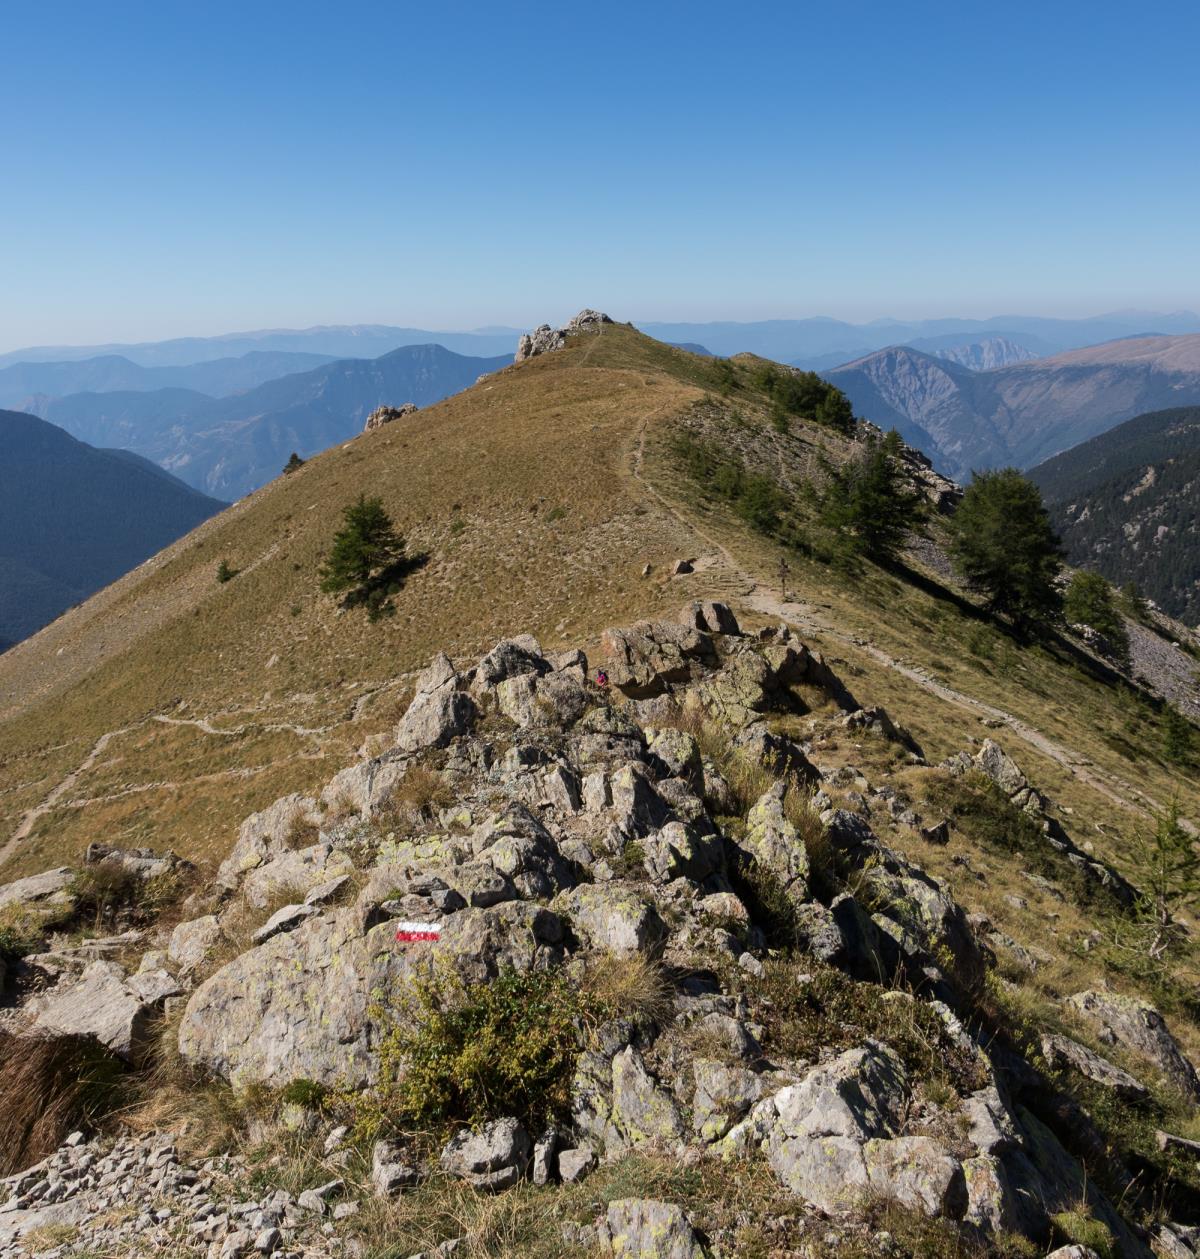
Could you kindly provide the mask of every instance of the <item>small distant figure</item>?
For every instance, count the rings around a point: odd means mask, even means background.
[[[596,675],[596,684],[602,688],[606,688],[609,683],[608,673],[602,669],[598,669]]]

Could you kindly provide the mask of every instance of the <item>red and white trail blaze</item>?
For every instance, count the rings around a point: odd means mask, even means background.
[[[436,924],[423,922],[402,922],[397,924],[395,939],[399,942],[405,943],[418,942],[437,942],[440,938],[440,926]]]

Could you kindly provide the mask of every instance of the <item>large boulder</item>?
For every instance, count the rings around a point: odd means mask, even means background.
[[[272,858],[295,847],[294,837],[298,832],[310,829],[314,831],[322,816],[320,808],[315,799],[292,793],[275,801],[265,809],[246,818],[240,826],[237,840],[231,852],[218,869],[215,881],[220,889],[229,890],[237,888],[246,874]]]
[[[745,834],[739,842],[740,849],[775,879],[793,901],[800,903],[808,899],[809,858],[804,841],[796,827],[786,816],[785,807],[787,783],[781,779],[766,791],[752,807],[747,816]]]
[[[412,975],[426,972],[435,959],[445,958],[468,983],[493,978],[505,965],[520,969],[547,966],[560,958],[561,924],[550,912],[517,901],[491,907],[462,909],[441,920],[437,940],[406,944],[396,941],[394,925],[387,921],[364,932],[362,912],[353,908],[309,918],[295,930],[275,936],[221,968],[191,995],[180,1027],[179,1044],[183,1056],[240,1086],[262,1082],[278,1088],[299,1077],[331,1086],[367,1087],[377,1074],[379,1040],[387,1030],[385,1011],[397,1009]]]
[[[206,915],[196,919],[180,922],[173,930],[167,950],[169,960],[176,966],[181,974],[187,974],[202,966],[220,939],[222,934],[218,918],[214,915]]]
[[[745,1068],[726,1065],[716,1060],[696,1059],[693,1064],[695,1088],[693,1100],[693,1126],[697,1134],[706,1142],[713,1142],[724,1136],[749,1111],[750,1107],[762,1097],[764,1090],[762,1079],[759,1075]]]
[[[1134,1077],[1073,1039],[1062,1035],[1048,1034],[1041,1037],[1042,1054],[1050,1066],[1061,1069],[1069,1069],[1100,1085],[1125,1101],[1137,1102],[1147,1100],[1150,1091]]]
[[[704,1259],[706,1252],[682,1209],[674,1204],[648,1199],[618,1199],[610,1202],[599,1229],[601,1253],[616,1259]]]
[[[92,1036],[125,1061],[135,1061],[145,1047],[154,1017],[164,998],[179,990],[172,982],[164,986],[143,982],[143,992],[120,966],[109,961],[96,961],[87,966],[75,981],[59,985],[47,994],[30,1002],[27,1008],[35,1017],[35,1026],[40,1031],[64,1035]]]
[[[1141,1055],[1153,1064],[1191,1101],[1200,1103],[1200,1079],[1192,1062],[1186,1057],[1158,1011],[1152,1006],[1137,998],[1111,992],[1085,991],[1068,997],[1068,1005],[1095,1027],[1101,1039],[1110,1044],[1118,1044]]]
[[[476,714],[476,707],[471,697],[459,688],[460,679],[448,657],[440,652],[432,663],[417,679],[414,697],[396,731],[396,746],[400,751],[410,753],[425,749],[447,746],[455,737],[467,733]]]
[[[605,630],[601,638],[601,648],[605,661],[610,683],[632,698],[649,698],[663,693],[671,683],[685,682],[691,675],[693,662],[716,659],[712,643],[708,634],[689,626],[666,622],[642,622],[631,627]]]
[[[645,1144],[672,1144],[684,1137],[686,1130],[682,1116],[673,1098],[649,1073],[639,1052],[632,1046],[628,1046],[612,1059],[612,1094],[613,1120],[627,1143],[634,1146]]]
[[[881,1197],[932,1217],[961,1218],[968,1207],[967,1187],[961,1163],[936,1141],[925,1135],[867,1141],[863,1150],[868,1182],[872,1190]]]
[[[544,655],[540,645],[532,635],[522,635],[500,641],[479,662],[471,672],[469,691],[478,698],[494,689],[498,684],[508,679],[525,675],[541,675],[547,673],[551,667]]]
[[[724,603],[708,601],[694,601],[684,606],[679,618],[681,623],[695,629],[714,634],[737,635],[741,633],[736,617],[730,608]]]
[[[776,1117],[764,1142],[769,1164],[785,1187],[820,1210],[835,1214],[851,1209],[869,1191],[870,1181],[863,1145],[871,1139],[895,1136],[907,1094],[907,1081],[902,1064],[890,1049],[876,1042],[869,1042],[861,1048],[847,1051],[809,1074],[802,1083],[785,1088],[773,1098]]]

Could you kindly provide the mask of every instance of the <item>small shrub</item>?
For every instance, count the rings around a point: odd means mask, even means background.
[[[567,514],[566,509],[560,506],[556,506],[546,513],[544,519],[546,523],[555,523],[566,518]]]
[[[398,825],[412,824],[433,818],[439,810],[452,806],[456,799],[455,793],[440,773],[424,765],[414,764],[407,771],[405,776],[393,790],[384,814],[384,830],[389,813]]]
[[[330,1096],[330,1090],[325,1086],[307,1078],[298,1078],[293,1080],[280,1091],[279,1100],[286,1104],[293,1104],[312,1109],[320,1109]]]
[[[449,968],[440,968],[413,985],[412,1005],[386,1036],[381,1051],[380,1089],[384,1112],[412,1124],[441,1129],[454,1124],[475,1124],[500,1116],[516,1116],[533,1132],[566,1117],[579,1039],[577,1025],[588,1012],[584,996],[565,972],[503,971],[494,981],[467,985]]]
[[[605,954],[589,961],[578,980],[585,1008],[604,1011],[607,1017],[642,1017],[661,1024],[671,1014],[673,1007],[673,990],[668,976],[661,963],[643,954]]]
[[[228,582],[236,576],[238,571],[230,566],[225,559],[221,559],[216,570],[216,579],[218,583],[223,584]]]

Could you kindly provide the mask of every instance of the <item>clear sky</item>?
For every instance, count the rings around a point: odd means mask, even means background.
[[[851,319],[1018,313],[1081,315],[1132,306],[1161,310],[1200,306],[1200,4],[1041,0],[1037,3],[803,2],[395,3],[226,0],[6,0],[0,8],[0,346],[128,340],[323,323],[380,322],[434,328],[527,325],[593,305],[632,319],[747,319],[825,314]]]

